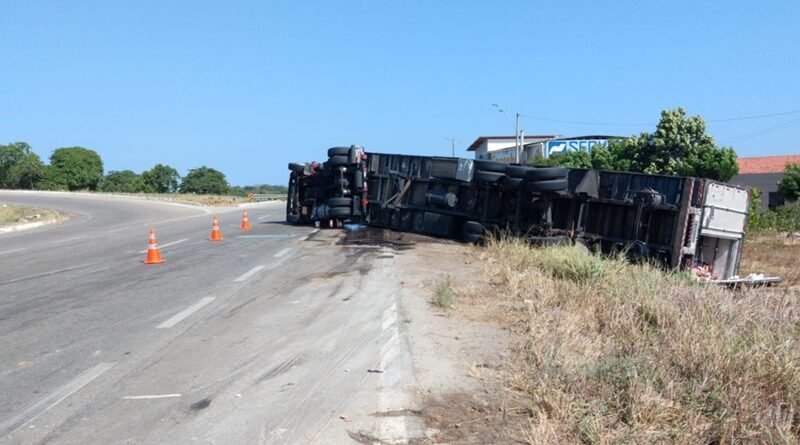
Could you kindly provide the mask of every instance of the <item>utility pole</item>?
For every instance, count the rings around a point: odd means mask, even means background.
[[[517,111],[515,122],[515,127],[516,151],[515,149],[516,157],[516,163],[521,163],[521,139],[519,127],[519,121],[520,115]]]
[[[454,137],[445,137],[444,139],[451,141],[451,155],[452,157],[456,157],[455,150],[455,146],[456,138]]]

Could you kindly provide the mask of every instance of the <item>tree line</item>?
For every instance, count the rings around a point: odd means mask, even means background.
[[[206,166],[190,169],[185,176],[181,177],[175,168],[159,163],[139,174],[131,170],[110,171],[105,175],[102,160],[98,152],[82,147],[64,147],[55,149],[50,157],[49,164],[45,164],[26,142],[15,142],[7,145],[0,145],[0,188],[38,190],[59,190],[74,191],[78,190],[133,193],[170,193],[225,194],[244,196],[249,192],[264,193],[281,193],[285,191],[285,187],[262,185],[239,187],[230,185],[222,172]]]
[[[728,181],[738,173],[737,155],[731,147],[718,147],[713,138],[707,134],[705,121],[699,116],[688,117],[682,108],[662,111],[660,120],[653,133],[644,132],[630,137],[611,140],[607,147],[595,146],[591,152],[581,151],[572,151],[552,156],[547,159],[537,158],[532,162],[537,165],[559,165],[568,167],[640,172],[651,174],[660,174],[701,177],[722,181]]]

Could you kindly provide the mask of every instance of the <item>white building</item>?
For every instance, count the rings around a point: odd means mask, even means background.
[[[523,140],[520,163],[524,164],[538,156],[548,157],[552,155],[569,151],[591,151],[594,146],[606,146],[610,140],[621,138],[617,136],[599,135],[593,135],[570,137],[564,137],[560,135],[537,135],[529,136],[525,135]],[[515,136],[480,136],[466,150],[475,152],[475,159],[496,161],[513,164],[516,160],[516,153]]]
[[[486,160],[491,160],[508,163],[513,163],[516,159],[516,140],[515,136],[480,136],[472,143],[466,151],[475,151],[475,159]],[[560,136],[556,135],[525,135],[522,143],[523,149],[520,162],[525,164],[530,159],[534,158],[536,154],[542,154],[546,142]]]

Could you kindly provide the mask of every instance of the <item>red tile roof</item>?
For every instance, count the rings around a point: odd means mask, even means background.
[[[752,157],[738,158],[739,174],[781,173],[783,173],[787,164],[800,164],[800,155],[786,155],[782,156],[772,156]]]

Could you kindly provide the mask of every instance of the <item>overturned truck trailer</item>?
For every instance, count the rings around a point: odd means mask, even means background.
[[[536,167],[468,159],[375,153],[354,146],[330,148],[326,162],[292,163],[287,204],[287,221],[294,224],[353,222],[397,230],[482,243],[487,233],[506,233],[525,238],[535,245],[582,243],[592,250],[605,253],[623,252],[633,259],[657,262],[671,269],[694,268],[714,279],[726,280],[736,276],[741,255],[749,198],[747,190],[707,179],[555,167]]]

